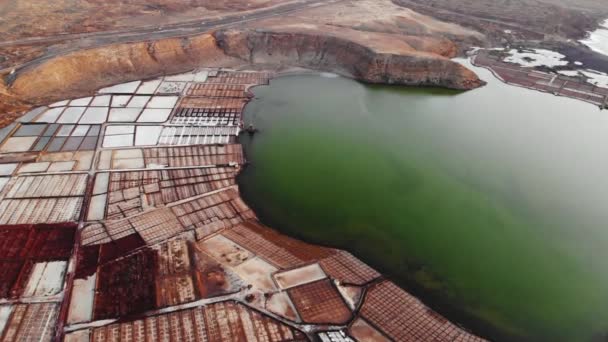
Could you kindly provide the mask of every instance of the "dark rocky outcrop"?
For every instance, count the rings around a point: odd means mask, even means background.
[[[279,32],[259,30],[229,30],[213,33],[218,45],[227,55],[244,60],[251,64],[261,64],[295,66],[336,73],[370,83],[394,84],[416,86],[434,86],[465,90],[480,87],[484,83],[472,72],[461,65],[439,55],[415,51],[402,53],[378,51],[361,43],[330,35],[290,32]]]

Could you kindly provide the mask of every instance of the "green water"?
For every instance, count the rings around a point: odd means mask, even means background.
[[[245,123],[253,122],[260,132],[252,138],[241,136],[250,163],[239,180],[245,198],[265,223],[285,233],[314,242],[345,248],[386,274],[437,310],[475,332],[497,340],[564,341],[606,341],[608,329],[608,113],[589,104],[505,85],[494,79],[486,70],[473,68],[489,84],[484,88],[465,93],[437,90],[366,86],[350,80],[313,75],[291,76],[274,79],[269,87],[255,88],[256,99],[246,108]]]

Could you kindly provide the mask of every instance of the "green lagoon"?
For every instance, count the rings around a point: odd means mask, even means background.
[[[463,93],[443,90],[372,86],[329,75],[303,75],[279,77],[268,86],[253,89],[257,98],[246,107],[245,124],[253,123],[260,132],[254,136],[240,136],[250,163],[238,180],[245,199],[254,208],[263,222],[292,236],[320,244],[344,248],[388,276],[436,310],[475,332],[496,340],[533,341],[607,341],[608,332],[608,112],[582,102],[502,84],[487,71],[464,62],[489,83],[483,88]]]

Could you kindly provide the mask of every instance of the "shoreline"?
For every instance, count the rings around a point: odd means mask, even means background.
[[[509,85],[559,96],[581,101],[597,106],[600,110],[608,108],[608,89],[603,88],[589,84],[576,78],[571,77],[559,74],[548,73],[531,68],[526,68],[520,67],[514,64],[502,63],[501,68],[509,69],[508,73],[521,73],[521,75],[511,81],[505,79],[496,69],[492,67],[491,62],[481,63],[476,61],[485,50],[477,52],[469,58],[473,65],[490,71],[492,75],[502,82]],[[562,84],[551,85],[556,80],[563,80]],[[532,73],[539,75],[537,77],[531,78]],[[567,85],[574,88],[566,88]],[[487,59],[487,56],[481,56]],[[585,89],[581,91],[577,89]]]
[[[492,337],[502,341],[525,341],[520,337],[496,329],[496,327],[463,310],[461,306],[453,303],[446,303],[445,298],[429,290],[417,282],[410,279],[405,282],[387,276],[379,265],[369,265],[381,273],[383,279],[395,284],[410,296],[419,301],[435,314],[440,315],[461,329],[471,334],[476,334],[480,341],[492,341]],[[273,228],[278,224],[259,216],[259,207],[249,204],[254,201],[244,196],[242,191],[239,191],[241,197],[253,210],[261,223],[270,227],[278,232],[307,243],[333,249],[338,249],[349,253],[359,258],[353,251],[343,246],[332,245],[316,239],[307,239],[300,234],[284,233],[282,229]],[[323,77],[321,71],[298,68],[291,68],[285,71],[277,71],[270,81],[281,77],[304,76],[312,76]],[[241,188],[241,178],[245,169],[251,165],[248,159],[246,163],[237,176],[237,185]],[[350,77],[335,74],[339,77],[350,79],[368,86],[379,85],[367,83]],[[269,85],[253,85],[249,90],[260,87],[264,87]],[[433,88],[451,90],[443,87],[414,87],[418,88]],[[247,152],[244,147],[243,152],[247,159]],[[381,84],[381,86],[396,86],[389,84]],[[252,97],[247,106],[256,98]],[[242,132],[239,138],[248,133]],[[362,257],[361,262],[368,263]]]
[[[198,312],[207,315],[242,313],[252,320],[264,320],[289,334],[313,339],[327,337],[338,331],[355,336],[375,336],[379,339],[432,339],[448,341],[456,337],[477,341],[485,341],[438,314],[416,298],[346,251],[307,243],[280,233],[260,223],[256,215],[242,200],[236,178],[246,163],[241,144],[230,134],[222,141],[188,135],[173,132],[170,140],[161,137],[160,132],[199,126],[206,130],[205,122],[219,117],[229,119],[227,127],[233,132],[242,128],[242,110],[252,99],[248,94],[252,86],[265,85],[275,75],[270,73],[207,69],[201,71],[121,84],[97,91],[93,97],[52,104],[18,122],[1,144],[2,162],[15,164],[0,198],[8,203],[24,201],[5,197],[20,182],[49,177],[48,186],[54,189],[43,197],[34,188],[25,190],[33,207],[20,207],[18,217],[9,219],[13,213],[0,212],[0,224],[30,224],[35,229],[44,221],[53,229],[59,222],[74,221],[79,227],[68,244],[75,247],[66,261],[66,275],[60,295],[40,298],[57,320],[49,319],[43,330],[55,329],[56,339],[104,335],[152,320],[158,322],[183,312]],[[76,118],[71,129],[96,127],[96,144],[76,153],[54,152],[50,145],[39,152],[12,145],[24,130],[51,125],[66,126],[53,112],[73,113],[72,104],[92,113],[100,110],[93,103],[109,103],[114,110],[100,122],[91,124]],[[58,200],[67,188],[52,183],[69,178],[85,184],[72,188],[82,200],[70,208],[59,209],[67,219],[37,212],[34,208],[45,208],[43,201]],[[114,106],[127,97],[138,103],[144,96],[151,106],[164,108],[164,118],[141,114],[140,118],[114,120],[113,116],[129,110]],[[20,331],[20,317],[9,311],[8,326],[22,336],[34,337],[45,332]],[[34,129],[31,141],[42,140],[42,130]],[[41,168],[47,159],[59,164],[52,169]],[[203,325],[208,335],[212,324],[223,322],[212,320]],[[206,109],[222,108],[219,114],[206,114]],[[173,276],[170,269],[189,268]],[[154,115],[163,115],[160,109],[155,109]],[[150,140],[154,130],[159,137]],[[191,119],[199,122],[183,125]]]

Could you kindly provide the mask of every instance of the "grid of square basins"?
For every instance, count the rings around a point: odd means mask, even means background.
[[[178,108],[175,113],[171,121],[172,124],[194,125],[215,126],[239,126],[241,114],[239,109],[210,108]]]
[[[321,247],[307,244],[287,237],[274,232],[267,227],[251,222],[244,222],[223,233],[226,237],[247,249],[253,251],[278,268],[291,268],[303,265],[308,261],[314,260],[299,255],[302,251],[311,250],[311,254],[315,255],[315,259],[323,256],[324,249]]]
[[[143,82],[138,81],[126,83],[102,89],[95,96],[63,101],[52,104],[47,108],[38,108],[38,114],[30,121],[32,127],[20,129],[0,147],[0,152],[41,151],[46,148],[50,151],[68,151],[78,149],[94,149],[97,142],[92,139],[94,133],[103,137],[101,147],[106,148],[118,148],[134,146],[221,144],[234,142],[240,130],[242,110],[248,99],[247,86],[268,81],[268,74],[259,75],[255,73],[227,72],[215,73],[214,77],[208,77],[209,72],[199,72],[162,78]],[[57,139],[52,138],[49,132],[44,133],[37,131],[43,128],[33,123],[47,123],[62,126]],[[83,125],[94,125],[96,131],[82,139],[77,138],[84,129]],[[75,137],[70,136],[66,130],[75,126]],[[40,139],[36,139],[34,135],[41,135]],[[100,124],[107,126],[101,129]]]
[[[108,200],[106,214],[106,218],[111,219],[126,217],[126,214],[134,212],[143,212],[146,207],[152,206],[157,207],[174,202],[235,185],[236,170],[232,168],[206,168],[198,169],[186,169],[155,171],[113,172],[110,176],[110,182],[108,192]],[[98,174],[99,178],[104,174]]]
[[[386,280],[371,287],[367,292],[360,314],[369,322],[383,329],[386,334],[396,341],[449,341],[460,340],[485,341],[461,329],[426,306],[416,298],[403,290],[393,283]]]
[[[186,95],[191,96],[223,97],[245,97],[246,95],[247,86],[243,84],[234,84],[230,85],[226,84],[215,84],[197,83],[190,86],[186,91]]]
[[[61,123],[100,124],[106,122],[165,122],[178,99],[178,96],[172,95],[167,96],[153,95],[120,94],[122,95],[101,95],[73,100],[68,103],[56,103],[33,120],[34,122]]]
[[[0,148],[0,153],[27,152],[38,152],[42,151],[53,152],[66,151],[91,150],[95,150],[100,130],[101,125],[61,124],[22,124],[8,137]]]
[[[289,295],[297,310],[304,322],[310,323],[329,324],[342,324],[348,321],[351,316],[351,313],[340,295],[329,279],[325,279],[296,287],[288,290]]]
[[[331,277],[340,281],[341,283],[357,285],[363,285],[372,281],[380,276],[378,272],[362,262],[349,253],[344,251],[340,251],[333,255],[320,261],[320,263],[323,268]]]
[[[305,335],[301,332],[261,314],[244,305],[233,302],[221,302],[201,307],[183,310],[171,313],[165,313],[136,320],[112,324],[104,327],[94,328],[90,334],[93,341],[211,341],[215,342],[248,341],[266,341],[270,342],[291,341],[307,341]]]
[[[55,225],[18,225],[0,226],[0,340],[5,341],[50,341],[54,332],[54,328],[58,314],[64,283],[64,279],[75,238],[76,223]]]
[[[16,177],[5,187],[0,200],[0,224],[26,224],[68,222],[78,220],[85,193],[87,174],[61,174],[55,175],[47,174],[32,176],[22,176]]]
[[[267,73],[259,72],[255,73],[247,72],[233,72],[221,71],[215,77],[211,77],[207,79],[206,83],[211,84],[248,84],[250,85],[257,84],[261,85],[268,84],[269,80],[272,75],[271,73]]]
[[[270,313],[298,323],[347,325],[353,304],[345,300],[343,285],[372,286],[379,275],[350,254],[292,239],[258,223],[254,212],[242,201],[234,178],[245,161],[242,146],[234,142],[241,127],[241,112],[249,99],[248,86],[267,83],[271,74],[258,73],[203,71],[145,81],[136,81],[105,88],[93,96],[60,102],[33,110],[3,138],[0,147],[0,222],[12,227],[0,232],[0,293],[11,302],[0,302],[0,340],[53,341],[58,316],[68,326],[66,341],[109,341],[170,338],[176,340],[239,341],[243,340],[298,341],[307,339],[302,332],[264,314]],[[405,337],[421,321],[411,321],[404,315],[416,311],[435,335],[450,328],[450,338],[461,332],[397,292],[379,288],[369,294],[362,311],[365,319],[384,332]],[[245,305],[236,303],[250,290],[256,297]],[[54,231],[44,227],[39,235],[27,231],[52,222]],[[198,299],[214,297],[222,301],[201,306]],[[280,289],[279,277],[291,277],[291,284]],[[20,257],[19,243],[28,247],[27,257]],[[76,236],[79,240],[77,256],[72,255]],[[62,253],[51,259],[40,253]],[[119,319],[113,323],[92,321],[101,319]],[[58,238],[56,229],[66,229]],[[73,259],[74,277],[69,273]],[[72,222],[65,228],[58,222]],[[63,291],[64,282],[71,291]],[[26,296],[29,302],[17,301]]]

